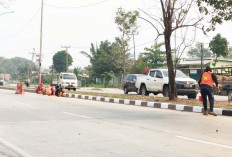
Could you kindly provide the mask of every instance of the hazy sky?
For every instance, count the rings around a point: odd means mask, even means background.
[[[159,4],[157,0],[64,0],[44,0],[43,40],[42,59],[42,66],[45,67],[52,65],[52,56],[58,51],[63,50],[62,46],[70,46],[68,51],[73,58],[73,66],[83,67],[89,65],[89,59],[82,55],[79,51],[84,51],[89,52],[91,43],[98,44],[102,41],[108,40],[108,41],[113,42],[116,37],[121,35],[114,21],[117,9],[117,8],[122,7],[127,11],[134,10],[139,8],[149,13],[154,15],[159,12]],[[19,57],[30,59],[32,59],[32,55],[33,49],[39,54],[40,38],[40,22],[41,0],[0,0],[0,55],[6,58]],[[143,51],[144,47],[151,47],[157,34],[154,28],[152,28],[150,24],[140,19],[138,20],[139,27],[139,34],[135,36],[136,56]],[[205,42],[205,48],[210,41],[217,33],[221,33],[223,37],[227,38],[231,46],[232,40],[232,22],[230,21],[218,26],[216,31],[209,34],[207,37],[202,35],[202,33],[197,33],[195,42]],[[181,34],[177,34],[177,38],[181,38]],[[12,11],[14,13],[6,13]],[[133,47],[132,42],[130,47]],[[163,37],[159,39],[162,41]]]

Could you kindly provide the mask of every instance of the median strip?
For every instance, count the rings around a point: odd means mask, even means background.
[[[197,106],[191,106],[183,104],[177,104],[154,102],[148,101],[150,102],[145,101],[135,100],[125,99],[113,98],[98,96],[97,97],[88,95],[73,94],[67,93],[63,93],[63,96],[66,97],[71,97],[70,95],[74,95],[72,97],[75,98],[91,100],[107,102],[112,103],[122,104],[129,105],[133,105],[137,106],[148,107],[157,108],[174,110],[178,111],[182,111],[199,113],[203,113],[203,107]],[[214,107],[214,112],[219,115],[232,116],[232,110],[227,109],[215,108]]]

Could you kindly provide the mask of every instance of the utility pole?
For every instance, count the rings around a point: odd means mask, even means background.
[[[40,35],[40,49],[39,64],[39,83],[41,83],[41,65],[42,59],[41,61],[42,56],[41,58],[42,54],[42,34],[43,20],[43,0],[42,0],[41,9],[41,20]]]
[[[61,46],[61,48],[65,48],[66,50],[65,49],[66,53],[66,72],[68,72],[68,48],[70,48],[70,46]]]
[[[33,48],[33,52],[31,54],[30,52],[28,53],[32,55],[32,63],[34,59],[35,54],[36,56],[35,49],[36,48]]]
[[[201,74],[203,74],[203,44],[201,44]]]
[[[127,35],[132,35],[133,41],[134,55],[134,62],[135,72],[136,74],[136,57],[135,46],[135,42],[134,35],[138,35],[138,32],[133,32]]]

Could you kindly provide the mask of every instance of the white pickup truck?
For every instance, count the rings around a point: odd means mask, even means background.
[[[72,90],[76,91],[77,85],[77,78],[75,74],[73,73],[69,73],[61,72],[59,76],[57,84],[61,87],[65,89],[69,89],[67,90],[74,89]]]
[[[169,86],[168,69],[151,69],[148,74],[147,76],[141,77],[138,78],[135,84],[135,86],[137,90],[137,94],[145,95],[149,95],[149,93],[158,94],[158,93],[162,93],[164,97],[168,97],[169,95]],[[199,88],[198,84],[195,80],[188,77],[182,72],[179,70],[176,71],[176,76],[175,80],[177,89],[177,94],[180,95],[186,95],[189,97],[187,98],[191,98],[195,99],[198,93],[198,88]]]

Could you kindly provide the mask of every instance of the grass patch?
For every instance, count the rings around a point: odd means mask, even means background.
[[[137,100],[146,101],[157,102],[161,102],[175,104],[183,104],[193,106],[203,106],[203,103],[197,99],[179,99],[171,101],[166,97],[148,96],[134,95],[116,94],[98,93],[88,92],[72,91],[68,91],[68,93],[71,93],[85,95],[99,96],[106,97],[114,98],[125,99]],[[232,109],[232,101],[230,105],[228,102],[220,101],[215,101],[214,107],[217,108],[219,108]],[[208,104],[209,106],[209,103]]]

